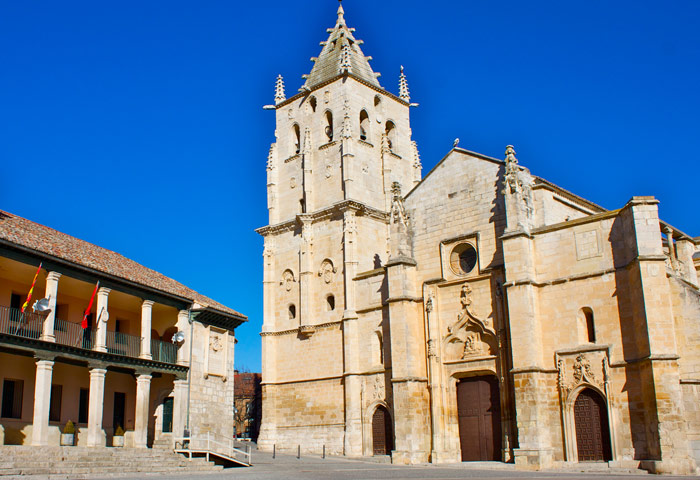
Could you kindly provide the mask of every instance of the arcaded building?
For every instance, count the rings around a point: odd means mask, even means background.
[[[0,211],[0,380],[2,389],[0,411],[0,445],[58,446],[68,420],[75,424],[75,445],[88,447],[113,446],[117,430],[124,431],[123,442],[126,448],[173,448],[176,439],[187,433],[195,438],[208,435],[229,442],[233,435],[234,365],[235,328],[248,319],[244,315],[124,256],[8,212]],[[25,309],[21,311],[34,280],[33,296]],[[31,309],[36,300],[41,300],[48,309]]]
[[[275,139],[267,162],[269,225],[257,230],[264,238],[263,408],[260,447],[300,445],[303,450],[359,456],[388,455],[397,463],[497,460],[529,468],[547,468],[562,462],[608,461],[612,467],[642,468],[657,472],[693,473],[700,458],[700,294],[698,290],[698,241],[660,219],[654,197],[634,197],[616,210],[607,210],[532,174],[519,163],[513,146],[504,147],[504,158],[491,158],[456,146],[424,177],[416,143],[412,141],[409,111],[412,106],[403,70],[397,96],[381,86],[340,7],[336,23],[298,94],[286,97],[282,77],[277,78]]]

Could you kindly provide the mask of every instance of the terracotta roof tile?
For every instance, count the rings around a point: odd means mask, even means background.
[[[245,319],[245,316],[203,295],[158,272],[150,269],[113,251],[103,248],[10,213],[0,210],[0,239],[45,254],[138,284],[188,299],[226,314],[237,316]]]

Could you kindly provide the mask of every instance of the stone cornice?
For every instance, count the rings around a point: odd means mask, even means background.
[[[358,201],[349,199],[331,205],[331,206],[301,215],[297,215],[294,219],[289,220],[276,224],[262,227],[255,230],[255,232],[263,236],[278,234],[295,229],[300,222],[301,217],[314,223],[327,218],[337,213],[343,213],[349,210],[355,211],[358,216],[366,216],[387,223],[389,222],[389,214]]]
[[[385,302],[387,304],[398,302],[409,302],[420,303],[424,302],[422,297],[404,296],[395,296],[387,299]]]
[[[171,364],[135,357],[128,357],[105,352],[83,349],[52,342],[26,338],[0,333],[0,351],[17,352],[39,358],[48,359],[52,357],[57,361],[85,366],[89,365],[104,368],[110,367],[119,368],[148,370],[154,372],[169,373],[181,377],[187,376],[188,367],[175,364]]]
[[[411,382],[424,383],[428,383],[428,379],[425,377],[419,377],[409,376],[405,377],[392,378],[390,383],[406,383]]]
[[[634,359],[625,360],[618,362],[610,363],[610,367],[617,368],[624,367],[628,365],[645,362],[673,361],[676,361],[680,359],[680,356],[676,354],[653,354],[642,357]]]
[[[301,334],[302,328],[305,327],[313,327],[314,331],[315,332],[319,330],[331,328],[342,324],[342,320],[338,321],[331,322],[315,325],[306,325],[291,329],[279,331],[266,331],[260,332],[260,337],[273,336],[281,336],[295,334]]]
[[[600,213],[607,211],[598,205],[548,181],[540,177],[532,175],[536,182],[532,187],[533,190],[540,189],[545,189],[557,194],[575,205],[579,208],[596,211]]]
[[[626,264],[621,266],[580,274],[576,274],[564,277],[560,277],[553,279],[539,282],[532,279],[524,279],[505,282],[503,285],[504,288],[508,288],[527,285],[538,287],[542,287],[556,285],[568,282],[582,280],[602,276],[624,270],[642,261],[649,262],[665,262],[666,258],[664,255],[639,255]]]
[[[417,262],[412,258],[404,256],[397,257],[393,257],[388,260],[385,267],[389,268],[393,266],[400,265],[417,266]]]
[[[320,382],[334,380],[342,380],[343,375],[335,375],[333,376],[319,377],[303,379],[296,379],[281,381],[269,381],[271,382],[263,381],[261,383],[262,386],[281,385],[293,384],[297,383],[301,383]]]
[[[621,209],[604,212],[572,220],[535,228],[533,228],[531,232],[533,236],[543,234],[584,224],[591,223],[611,218],[618,216],[621,211]]]
[[[275,110],[278,110],[290,104],[299,99],[303,98],[324,87],[333,83],[339,79],[344,78],[350,78],[367,87],[398,102],[399,103],[409,107],[410,103],[404,100],[390,92],[369,83],[351,73],[341,73],[323,82],[319,83],[308,89],[306,89],[287,99],[274,106]]]
[[[385,273],[385,268],[377,268],[379,269],[369,270],[371,271],[362,272],[356,275],[353,279],[355,281],[373,277],[375,276],[382,275]]]

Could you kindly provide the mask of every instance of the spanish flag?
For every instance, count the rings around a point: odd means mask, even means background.
[[[92,294],[89,304],[84,313],[84,315],[83,319],[81,323],[82,328],[84,329],[88,328],[88,323],[87,318],[90,313],[93,303],[95,295],[99,287],[99,281],[98,281]]]
[[[35,275],[26,300],[22,306],[21,309],[21,313],[24,313],[31,299],[34,287],[43,264],[43,261],[39,266],[37,270]]]

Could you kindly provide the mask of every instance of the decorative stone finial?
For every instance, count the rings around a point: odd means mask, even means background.
[[[281,74],[276,78],[275,93],[275,103],[278,104],[286,100],[285,89],[283,78]]]
[[[506,158],[505,160],[507,164],[509,163],[513,163],[517,165],[518,161],[516,157],[516,153],[513,146],[512,145],[508,145],[505,152]]]
[[[351,62],[351,52],[349,44],[346,43],[342,48],[340,69],[341,73],[350,72],[352,67]]]
[[[344,25],[344,10],[342,6],[342,0],[339,0],[339,7],[337,11],[338,21],[337,19],[337,24],[340,25]]]
[[[416,141],[411,141],[411,143],[413,154],[413,167],[419,169],[423,168],[422,167],[420,156],[417,145]]]
[[[408,217],[405,208],[403,198],[401,194],[401,183],[394,181],[391,187],[392,195],[391,224],[397,223],[406,227],[408,226]]]
[[[274,159],[276,152],[276,143],[272,143],[270,148],[268,156],[267,165],[267,170],[269,171],[274,169]]]
[[[404,68],[402,65],[400,69],[399,88],[399,95],[401,99],[407,102],[410,102],[410,97],[408,85],[406,77],[404,73]]]

